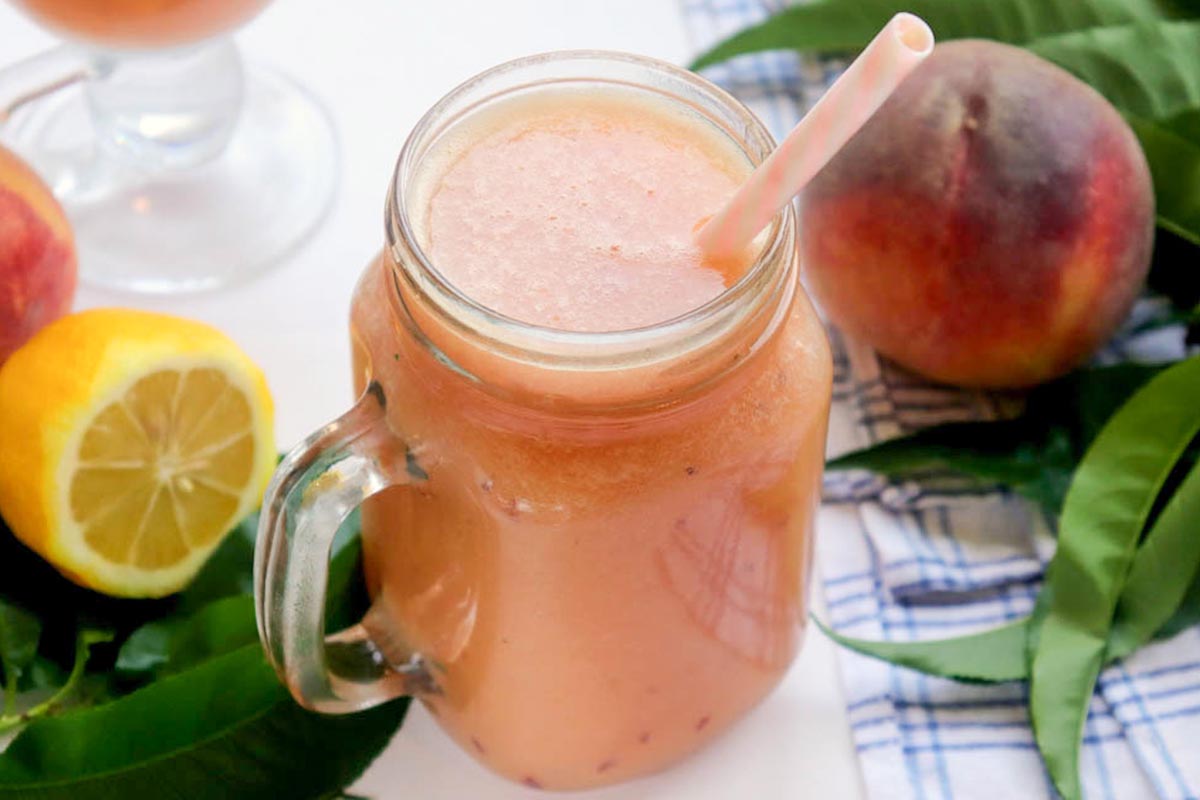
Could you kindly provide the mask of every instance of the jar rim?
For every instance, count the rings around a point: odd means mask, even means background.
[[[710,301],[671,318],[639,327],[608,331],[577,331],[560,329],[512,318],[477,301],[453,284],[437,267],[422,246],[413,222],[407,189],[419,174],[420,162],[435,137],[477,106],[513,91],[568,81],[623,84],[659,92],[669,99],[692,106],[717,125],[750,160],[754,168],[775,148],[775,141],[763,124],[746,106],[723,89],[692,72],[661,60],[617,51],[593,50],[563,50],[522,57],[497,65],[459,84],[429,109],[409,134],[398,158],[389,189],[385,217],[387,244],[394,266],[394,279],[403,281],[459,332],[484,340],[495,350],[548,366],[582,369],[607,369],[660,360],[679,353],[691,340],[710,341],[749,314],[752,303],[782,281],[795,247],[795,213],[791,204],[774,216],[753,263],[740,278]],[[576,77],[531,80],[472,99],[472,95],[520,72],[565,65],[584,71]],[[586,67],[590,64],[643,74],[645,81],[589,76]],[[685,90],[727,116],[726,120],[716,119],[682,94]],[[650,79],[670,84],[676,91],[650,85]]]

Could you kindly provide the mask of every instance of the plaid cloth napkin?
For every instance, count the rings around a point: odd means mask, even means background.
[[[1034,506],[1001,491],[984,494],[945,483],[932,487],[890,483],[869,474],[828,475],[819,527],[818,568],[824,585],[829,623],[841,633],[870,639],[913,640],[951,637],[1000,624],[1030,612],[1044,564],[1054,549],[1048,523]],[[1029,728],[1025,685],[971,686],[931,677],[841,650],[839,656],[847,697],[847,710],[868,796],[874,798],[928,800],[1055,797]],[[1081,771],[1087,798],[1200,798],[1200,628],[1193,628],[1166,642],[1152,644],[1102,673],[1085,727]],[[870,349],[833,333],[835,381],[829,448],[835,454],[943,421],[995,418],[1005,410],[990,395],[929,386],[880,360]],[[705,72],[752,107],[780,138],[836,76],[839,65],[780,52],[743,57]],[[767,0],[681,0],[696,52],[779,9],[784,3]],[[1177,331],[1122,339],[1101,358],[1182,355]],[[1134,316],[1153,312],[1143,303]]]

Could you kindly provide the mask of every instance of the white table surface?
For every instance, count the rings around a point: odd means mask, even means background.
[[[231,334],[265,369],[277,404],[277,435],[284,448],[347,408],[351,401],[347,313],[352,288],[361,269],[382,243],[382,209],[388,179],[405,135],[426,108],[460,81],[492,65],[517,56],[554,49],[597,48],[627,50],[683,64],[691,51],[675,0],[357,0],[351,4],[314,0],[279,0],[238,36],[248,58],[281,67],[307,84],[326,103],[340,130],[342,178],[332,213],[307,246],[276,269],[236,289],[190,297],[165,299],[81,289],[77,306],[119,305],[149,308],[205,320]],[[813,629],[801,655],[781,687],[738,726],[701,753],[663,774],[612,788],[574,794],[582,800],[853,798],[862,796],[831,642]],[[516,786],[492,775],[448,741],[423,709],[415,705],[402,730],[354,789],[377,800],[396,798],[443,800],[543,798],[548,794]],[[0,1],[0,65],[52,45],[52,38]]]

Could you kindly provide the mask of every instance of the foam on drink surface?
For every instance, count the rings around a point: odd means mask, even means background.
[[[436,144],[425,172],[423,244],[435,267],[462,292],[485,307],[521,321],[563,330],[607,331],[637,328],[671,319],[714,299],[743,274],[753,253],[718,263],[707,261],[694,242],[694,230],[725,203],[751,169],[747,159],[726,135],[694,113],[638,90],[615,88],[593,89],[544,88],[494,102],[459,124]]]

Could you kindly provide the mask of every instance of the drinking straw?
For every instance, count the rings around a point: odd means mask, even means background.
[[[908,74],[933,51],[934,34],[923,20],[909,12],[895,15],[771,154],[759,165],[724,208],[701,227],[696,239],[703,251],[714,256],[728,255],[741,250],[802,189],[879,108]]]

